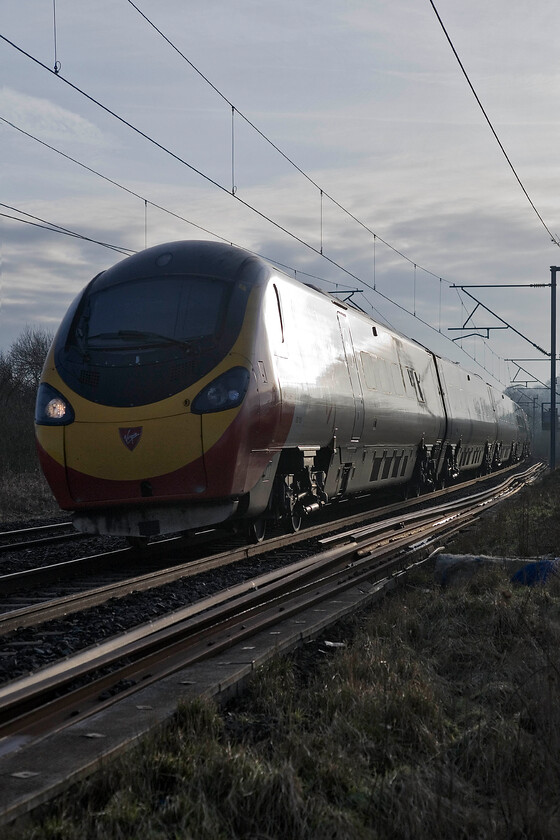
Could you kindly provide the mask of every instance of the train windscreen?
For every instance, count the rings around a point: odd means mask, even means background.
[[[106,347],[114,350],[120,341],[124,347],[132,343],[145,342],[147,347],[159,341],[188,342],[219,334],[226,307],[229,284],[217,278],[169,276],[171,277],[145,278],[120,283],[97,290],[93,289],[86,299],[76,326],[76,338],[90,349]]]
[[[206,375],[230,350],[239,334],[250,289],[249,285],[214,276],[181,274],[128,278],[118,282],[103,274],[94,279],[68,313],[58,333],[55,345],[56,369],[72,390],[93,401],[115,406],[129,406],[151,403],[183,390]]]

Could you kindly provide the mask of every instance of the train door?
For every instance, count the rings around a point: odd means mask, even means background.
[[[354,417],[351,438],[352,442],[358,442],[362,436],[364,423],[364,402],[361,384],[359,377],[356,360],[353,342],[348,322],[345,314],[338,312],[338,321],[345,355],[346,365],[351,385],[354,401]]]

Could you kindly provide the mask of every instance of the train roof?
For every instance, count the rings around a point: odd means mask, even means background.
[[[241,270],[253,269],[257,274],[265,265],[265,260],[248,251],[225,243],[218,243],[205,240],[179,240],[156,245],[141,251],[120,261],[94,278],[95,286],[99,289],[116,282],[123,282],[129,279],[145,276],[156,276],[184,272],[193,273],[226,279],[235,278]]]

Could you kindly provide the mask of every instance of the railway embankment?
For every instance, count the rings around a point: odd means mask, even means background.
[[[556,795],[560,781],[560,581],[553,575],[544,586],[514,586],[507,568],[495,563],[457,586],[441,587],[435,579],[433,565],[426,564],[374,609],[342,623],[319,640],[308,643],[295,656],[277,659],[258,673],[243,696],[223,709],[201,698],[182,706],[172,724],[26,821],[3,829],[8,840],[27,838],[175,837],[218,838],[431,838],[557,838],[560,834]],[[555,473],[503,504],[445,548],[449,552],[502,556],[549,557],[560,554],[560,473]]]

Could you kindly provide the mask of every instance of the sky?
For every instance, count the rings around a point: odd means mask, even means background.
[[[134,0],[2,0],[0,23],[0,221],[2,256],[0,271],[0,350],[5,352],[26,327],[55,330],[72,299],[94,275],[136,250],[173,239],[223,239],[254,251],[328,291],[358,290],[353,298],[368,314],[496,383],[548,381],[551,362],[536,347],[550,351],[550,288],[550,266],[560,263],[560,173],[560,63],[555,37],[560,28],[560,4],[553,0],[433,0],[443,24],[502,145],[534,207],[524,193],[476,101],[429,0]],[[467,290],[495,315],[475,303],[454,286],[478,286]],[[515,328],[479,333],[503,321]],[[80,237],[52,232],[57,225]]]

